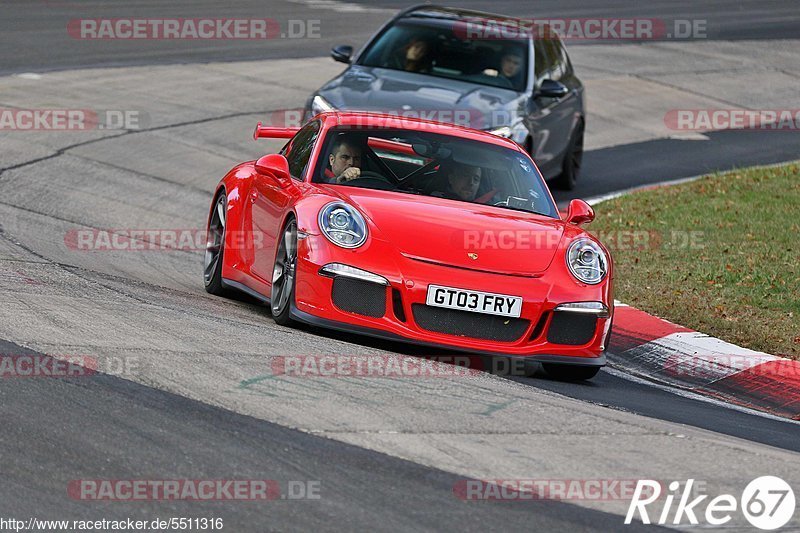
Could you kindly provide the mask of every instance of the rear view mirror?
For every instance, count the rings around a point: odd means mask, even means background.
[[[580,199],[573,199],[569,205],[565,220],[568,223],[578,225],[587,224],[593,221],[595,217],[592,207],[584,201]]]
[[[335,61],[350,64],[353,51],[353,47],[346,45],[340,45],[331,49],[331,56]]]
[[[283,187],[288,186],[291,182],[291,178],[287,159],[282,154],[269,154],[258,159],[255,164],[255,170],[262,175],[274,177],[277,182]]]

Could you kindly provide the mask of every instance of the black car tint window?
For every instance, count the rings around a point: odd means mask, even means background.
[[[288,146],[286,156],[288,161],[290,173],[293,178],[300,180],[308,163],[311,153],[319,132],[320,126],[319,122],[316,121],[309,124],[299,131],[291,141]]]

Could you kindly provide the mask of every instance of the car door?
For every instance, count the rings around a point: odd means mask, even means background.
[[[568,143],[574,111],[577,107],[577,96],[572,89],[563,97],[548,97],[537,94],[542,82],[547,79],[562,82],[570,68],[561,44],[557,37],[534,39],[534,91],[528,103],[526,125],[531,133],[532,145],[531,155],[546,178],[552,178],[560,173],[562,157]]]
[[[252,273],[271,285],[273,265],[277,248],[277,240],[281,230],[280,226],[293,197],[293,189],[282,186],[274,177],[257,174],[251,194],[253,227],[256,234],[253,242],[261,243],[255,254]],[[314,121],[301,129],[287,144],[281,152],[288,160],[290,173],[293,180],[302,181],[314,146],[319,135],[320,121]]]
[[[555,99],[552,105],[552,109],[555,116],[555,124],[552,136],[552,145],[557,156],[556,167],[560,174],[563,158],[570,142],[574,124],[581,108],[580,101],[579,84],[572,71],[572,66],[569,60],[562,42],[558,37],[554,37],[550,42],[549,50],[554,56],[551,79],[558,81],[567,87],[568,91],[565,96]]]

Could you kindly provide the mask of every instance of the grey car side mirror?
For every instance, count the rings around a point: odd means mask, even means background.
[[[340,45],[331,49],[331,56],[335,61],[344,63],[349,64],[351,63],[351,57],[353,53],[353,47],[348,45]]]
[[[534,94],[534,98],[542,97],[557,98],[561,98],[569,93],[569,89],[563,84],[561,82],[549,79],[545,79],[541,83],[538,89],[535,89]]]

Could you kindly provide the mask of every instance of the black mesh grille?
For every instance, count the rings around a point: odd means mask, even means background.
[[[375,283],[341,277],[336,277],[333,282],[332,295],[332,301],[339,308],[345,311],[372,317],[384,317],[386,310],[386,287]]]
[[[422,304],[412,304],[412,310],[415,321],[421,328],[431,331],[452,335],[505,342],[511,342],[519,339],[525,332],[529,325],[529,321],[524,319],[506,317],[435,307]]]
[[[533,341],[537,339],[541,336],[543,332],[548,319],[550,315],[549,311],[542,313],[542,314],[533,331],[530,336],[529,340]]]
[[[403,322],[406,322],[406,317],[400,292],[398,289],[392,289],[392,299],[393,311],[397,319]]]
[[[593,315],[564,312],[554,312],[552,320],[548,329],[547,340],[552,343],[566,345],[584,345],[591,341],[595,333],[597,318]]]

